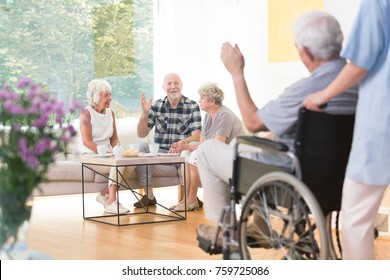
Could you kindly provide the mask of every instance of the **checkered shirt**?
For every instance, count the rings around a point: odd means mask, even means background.
[[[167,98],[157,100],[153,104],[148,114],[148,127],[151,128],[155,127],[154,142],[160,144],[160,148],[168,151],[172,144],[188,137],[195,131],[201,131],[202,124],[201,123],[201,115],[198,103],[184,96],[183,95],[178,105],[175,109],[171,108]]]

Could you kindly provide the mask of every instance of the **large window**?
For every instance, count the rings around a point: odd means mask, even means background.
[[[74,99],[86,104],[86,91],[88,82],[95,78],[102,78],[108,80],[112,86],[114,101],[112,105],[118,115],[127,115],[136,113],[140,111],[140,93],[145,92],[149,97],[153,96],[153,1],[147,0],[39,0],[0,0],[0,84],[14,84],[19,77],[30,77],[41,84],[52,94],[64,100],[68,104]]]

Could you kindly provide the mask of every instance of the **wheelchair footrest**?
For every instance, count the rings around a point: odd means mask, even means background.
[[[216,254],[221,254],[222,252],[222,248],[218,246],[212,246],[211,242],[210,241],[198,236],[197,239],[199,242],[198,246],[204,251],[207,253],[211,254],[209,255]]]

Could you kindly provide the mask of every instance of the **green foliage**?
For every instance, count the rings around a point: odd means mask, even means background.
[[[134,72],[134,40],[132,32],[133,21],[132,12],[132,7],[131,3],[119,3],[102,7],[95,10],[94,15],[94,45],[96,50],[94,55],[95,59],[95,69],[97,77],[118,76],[128,76]]]
[[[116,0],[21,0],[15,1],[7,0],[0,3],[0,83],[14,84],[19,76],[27,76],[46,86],[52,94],[64,100],[70,105],[73,100],[86,101],[85,95],[88,82],[96,77],[102,77],[108,80],[112,86],[114,96],[123,100],[127,100],[138,95],[142,91],[152,94],[153,86],[153,1],[147,0],[120,1]]]

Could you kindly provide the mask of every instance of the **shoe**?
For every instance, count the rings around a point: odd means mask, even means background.
[[[247,243],[249,247],[254,248],[263,248],[267,249],[272,248],[271,239],[270,241],[270,236],[266,235],[263,231],[259,230],[256,230],[257,226],[254,226],[254,224],[249,224],[247,228],[246,235],[247,233]]]
[[[173,210],[181,204],[185,203],[183,201],[179,201],[178,203],[174,205],[169,207],[168,209],[171,210]],[[198,207],[198,208],[202,208],[203,206],[203,202],[198,198],[197,197]]]
[[[187,204],[186,210],[185,208],[185,204],[183,203],[179,203],[173,210],[177,212],[192,211],[197,210],[201,208],[198,203],[198,201],[193,202],[195,203]]]
[[[177,204],[173,205],[168,208],[169,210],[173,210],[181,204],[184,202],[180,202]]]
[[[143,196],[141,200],[135,203],[134,202],[134,207],[139,208],[143,208],[148,206],[152,206],[156,205],[157,201],[156,202],[156,198],[153,198],[151,201],[147,196]]]
[[[120,202],[119,204],[117,201],[115,201],[111,204],[106,204],[106,210],[105,210],[107,213],[118,214],[118,206],[119,208],[119,214],[124,214],[130,211],[130,210],[122,206]]]
[[[174,208],[175,208],[179,205],[184,203],[184,200],[180,200],[179,202],[178,200],[178,203],[169,207],[168,209],[170,210],[174,210]]]
[[[214,226],[203,224],[198,224],[196,230],[197,236],[209,242],[210,244],[214,242],[215,236],[217,230],[218,229]],[[221,229],[218,234],[218,235],[215,246],[218,247],[222,248],[223,238],[223,234]]]
[[[106,207],[106,206],[108,199],[108,194],[104,195],[104,196],[100,193],[99,193],[96,198],[96,201],[102,204],[105,209]]]
[[[197,201],[199,205],[200,208],[204,207],[203,206],[203,202],[197,197]]]

